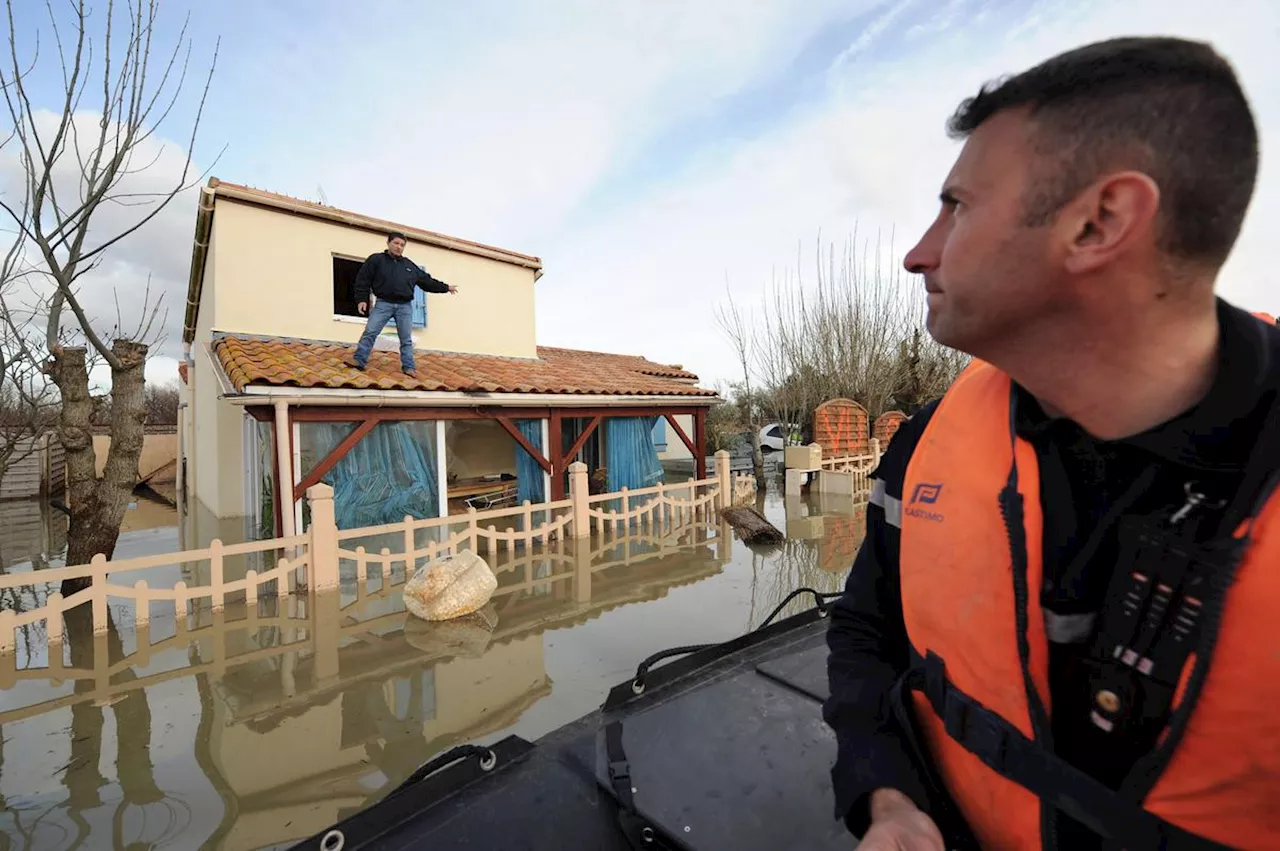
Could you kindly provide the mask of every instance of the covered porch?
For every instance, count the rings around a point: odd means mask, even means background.
[[[693,458],[696,478],[706,478],[706,412],[720,401],[715,392],[697,386],[697,376],[677,366],[659,364],[642,357],[543,347],[530,359],[441,352],[418,352],[416,376],[402,374],[395,352],[375,350],[364,372],[343,365],[348,348],[327,342],[221,335],[209,347],[222,383],[221,402],[244,410],[246,500],[255,537],[290,536],[307,527],[306,490],[320,481],[333,487],[338,528],[361,528],[402,521],[405,516],[423,519],[511,506],[562,501],[568,492],[568,466],[578,460],[587,466],[593,493],[651,487],[665,479],[658,445],[679,441]]]
[[[693,455],[697,479],[706,478],[706,405],[527,406],[476,406],[370,407],[296,403],[296,399],[245,407],[258,425],[257,446],[251,466],[259,483],[263,534],[291,536],[306,527],[305,491],[319,481],[333,486],[339,528],[352,528],[397,522],[407,515],[419,518],[457,515],[476,510],[566,499],[569,465],[578,460],[587,465],[593,490],[607,492],[648,487],[662,480],[663,472],[653,438],[654,425],[663,422]],[[686,418],[695,425],[690,435],[677,418]]]

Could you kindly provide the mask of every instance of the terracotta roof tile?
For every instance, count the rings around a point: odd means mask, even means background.
[[[227,335],[214,340],[213,348],[231,384],[240,392],[248,385],[430,391],[602,395],[644,395],[714,397],[715,392],[696,386],[697,376],[679,367],[657,364],[642,357],[557,348],[539,347],[537,360],[437,352],[416,353],[417,377],[401,374],[397,352],[374,349],[364,373],[343,364],[355,347],[333,343]]]

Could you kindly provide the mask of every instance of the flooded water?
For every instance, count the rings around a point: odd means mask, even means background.
[[[126,616],[101,637],[69,612],[59,681],[51,675],[38,633],[18,639],[19,653],[0,662],[0,849],[258,849],[284,847],[374,803],[431,756],[462,742],[491,742],[512,733],[532,740],[598,707],[610,687],[627,679],[644,656],[673,645],[729,639],[756,626],[796,587],[838,590],[861,540],[864,507],[844,499],[785,500],[770,495],[761,508],[789,537],[777,548],[752,551],[721,525],[688,525],[658,536],[636,533],[575,544],[576,549],[536,553],[497,566],[500,581],[486,623],[428,624],[407,616],[394,584],[368,592],[345,580],[340,593],[307,599],[263,599],[256,608],[197,613],[181,622],[154,612],[150,626],[138,632]],[[156,552],[153,539],[176,532],[158,527],[128,531],[121,544]]]

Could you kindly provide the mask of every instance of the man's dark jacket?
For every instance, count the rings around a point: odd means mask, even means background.
[[[1228,502],[1242,486],[1243,469],[1256,445],[1280,449],[1276,434],[1259,440],[1266,416],[1280,394],[1280,330],[1220,300],[1218,310],[1221,341],[1216,377],[1206,397],[1195,407],[1166,423],[1132,437],[1111,441],[1097,440],[1069,419],[1048,417],[1029,393],[1017,386],[1016,432],[1034,446],[1040,466],[1041,500],[1044,507],[1042,608],[1057,615],[1095,616],[1103,607],[1112,569],[1118,557],[1114,528],[1091,535],[1118,501],[1132,501],[1119,512],[1131,516],[1167,515],[1185,501],[1184,484],[1194,481],[1197,490]],[[828,634],[830,694],[823,713],[837,735],[838,757],[832,772],[837,813],[859,837],[868,826],[868,797],[876,788],[900,789],[926,811],[945,819],[954,804],[928,791],[927,768],[916,763],[888,706],[889,690],[908,665],[909,646],[904,624],[899,570],[900,530],[887,523],[882,499],[901,499],[908,463],[936,408],[936,402],[915,413],[896,433],[873,476],[882,502],[868,505],[866,535],[847,582],[845,595],[833,606]],[[1103,733],[1088,721],[1092,690],[1086,669],[1090,635],[1078,635],[1049,645],[1053,747],[1059,756],[1116,789],[1135,762],[1153,747],[1158,728],[1127,738]],[[1056,827],[1061,850],[1100,847],[1098,837],[1060,813]],[[1229,533],[1240,520],[1224,511],[1199,525],[1205,538]],[[1151,467],[1157,472],[1154,482],[1135,497],[1125,491]]]
[[[397,303],[410,302],[414,297],[415,285],[428,292],[439,293],[448,292],[448,285],[427,273],[406,257],[397,257],[386,251],[369,256],[359,269],[354,288],[354,299],[357,304],[368,302],[370,291],[377,299]]]

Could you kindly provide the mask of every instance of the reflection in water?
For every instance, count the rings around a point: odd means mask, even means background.
[[[512,732],[533,739],[597,707],[609,687],[627,677],[640,657],[675,644],[731,638],[756,624],[796,586],[838,589],[861,536],[861,506],[777,501],[761,504],[772,520],[795,534],[776,551],[752,552],[720,525],[680,527],[658,535],[633,534],[494,555],[500,586],[488,608],[474,617],[441,625],[421,622],[405,614],[398,592],[403,569],[361,587],[346,575],[340,593],[308,599],[263,598],[255,608],[231,607],[217,615],[201,610],[178,622],[155,611],[146,631],[115,627],[94,637],[87,606],[68,614],[63,653],[29,652],[0,670],[0,848],[251,849],[293,842],[373,803],[434,754],[463,741],[490,741]]]

